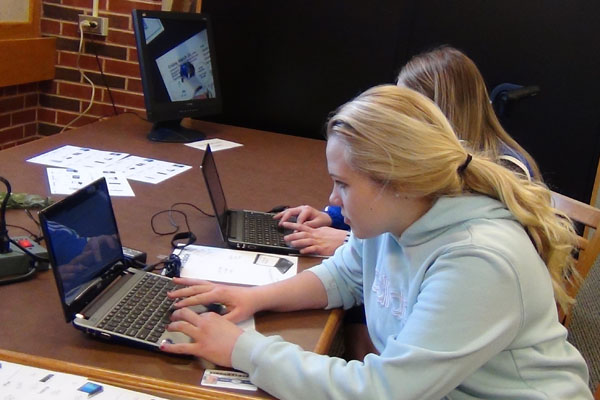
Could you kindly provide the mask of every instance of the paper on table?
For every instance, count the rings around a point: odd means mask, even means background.
[[[68,195],[96,180],[103,176],[105,177],[110,196],[126,196],[133,197],[135,195],[127,179],[113,171],[107,170],[84,168],[85,169],[57,168],[48,167],[47,172],[50,190],[52,194]]]
[[[262,285],[281,281],[297,274],[298,258],[294,256],[279,255],[204,246],[189,245],[179,255],[182,261],[181,276],[219,282],[249,285]],[[282,263],[285,267],[281,268]]]
[[[29,162],[64,168],[103,168],[129,155],[128,153],[105,151],[68,145],[66,145],[33,157],[27,160]]]
[[[95,395],[90,396],[80,389],[87,383],[91,383],[88,379],[82,376],[64,373],[0,360],[0,400],[11,399],[46,400],[86,400],[91,397],[95,400],[166,400],[162,398],[101,383],[102,391]]]
[[[210,145],[213,152],[233,148],[243,146],[243,145],[238,143],[216,138],[211,139],[203,140],[185,144],[187,146],[195,148],[201,150],[206,150],[207,145]]]
[[[177,163],[142,157],[131,155],[131,156],[121,159],[111,165],[111,168],[128,179],[155,184],[159,183],[191,168],[191,166]]]

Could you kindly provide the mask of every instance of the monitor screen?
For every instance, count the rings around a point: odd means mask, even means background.
[[[186,142],[204,139],[203,133],[182,127],[180,123],[182,118],[187,117],[200,118],[220,114],[222,107],[221,92],[217,75],[216,60],[213,42],[211,24],[208,16],[204,14],[141,10],[133,10],[132,14],[148,121],[154,122],[154,126],[148,137],[153,141]]]

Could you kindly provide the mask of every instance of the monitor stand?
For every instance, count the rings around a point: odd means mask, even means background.
[[[181,126],[181,119],[177,120],[173,120],[156,122],[147,136],[149,140],[153,141],[162,142],[187,143],[203,140],[207,137],[202,132]]]

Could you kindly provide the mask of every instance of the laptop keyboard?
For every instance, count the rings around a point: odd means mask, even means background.
[[[154,274],[148,273],[107,315],[99,324],[99,328],[118,333],[142,340],[146,340],[155,343],[159,340],[166,327],[170,323],[169,310],[175,300],[169,299],[166,294],[177,287],[171,280]]]
[[[267,214],[244,212],[244,241],[260,244],[275,246],[288,246],[283,238],[285,234],[282,228],[278,226],[278,221],[273,219],[271,214]]]

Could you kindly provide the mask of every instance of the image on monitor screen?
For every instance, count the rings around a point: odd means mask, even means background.
[[[202,132],[181,126],[181,120],[186,117],[199,118],[218,115],[222,109],[222,103],[210,18],[205,14],[169,12],[163,11],[133,10],[132,14],[147,116],[148,120],[155,123],[148,135],[149,140],[168,142],[190,142],[205,139]]]

